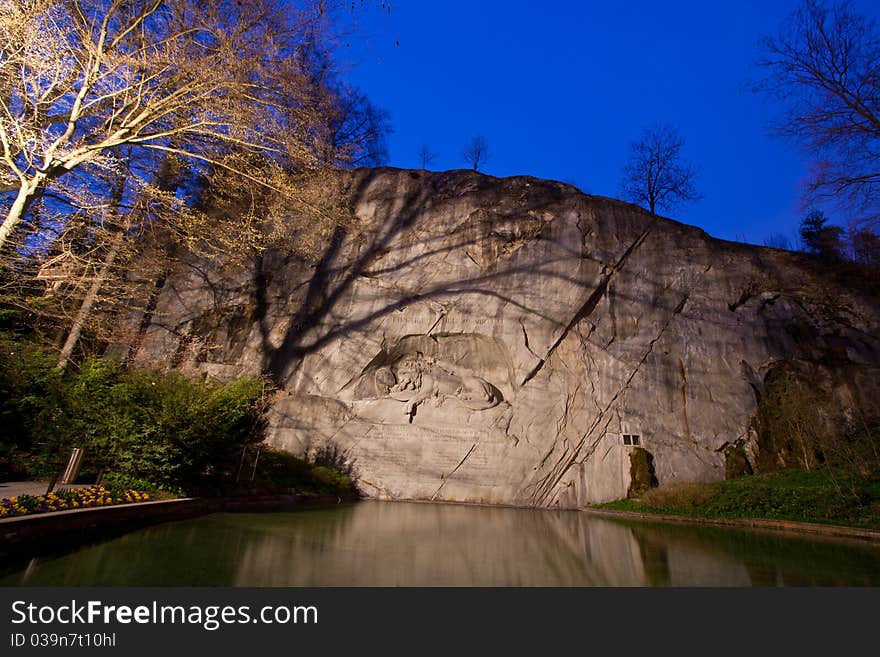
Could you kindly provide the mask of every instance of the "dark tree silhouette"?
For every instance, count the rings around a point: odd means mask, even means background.
[[[828,224],[828,219],[821,210],[811,210],[801,222],[800,231],[801,239],[805,250],[831,260],[843,260],[844,247],[843,238],[844,231],[841,227]]]
[[[806,185],[807,199],[832,198],[864,221],[875,226],[880,222],[880,32],[875,21],[857,13],[849,2],[840,2],[830,6],[814,0],[806,0],[790,16],[777,36],[766,36],[762,41],[763,55],[759,63],[767,75],[755,85],[756,89],[779,99],[785,104],[785,112],[775,128],[778,133],[799,143],[814,161],[812,174]]]
[[[388,161],[387,135],[392,131],[388,112],[378,107],[357,89],[343,84],[324,91],[326,109],[321,119],[319,144],[316,148],[319,160],[322,165],[335,167],[382,166]]]
[[[669,124],[657,124],[644,130],[640,139],[630,145],[630,155],[624,167],[622,185],[624,195],[632,201],[647,207],[653,215],[657,208],[668,210],[683,202],[701,199],[694,186],[696,168],[682,160],[681,152],[684,142],[677,129]]]
[[[422,144],[419,150],[418,155],[422,170],[423,169],[427,169],[437,158],[437,154],[431,151],[427,144]]]
[[[781,250],[794,250],[791,240],[785,234],[776,232],[770,235],[764,241],[764,246]]]
[[[876,234],[866,229],[860,229],[852,232],[850,236],[850,241],[854,260],[860,264],[874,266],[880,266],[880,237]]]
[[[489,150],[488,143],[485,137],[481,135],[477,135],[466,144],[462,151],[462,156],[465,161],[474,171],[478,171],[483,164],[489,159]]]

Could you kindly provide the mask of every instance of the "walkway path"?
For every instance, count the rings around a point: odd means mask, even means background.
[[[46,494],[49,482],[47,481],[22,481],[18,482],[4,482],[0,483],[0,499],[20,496],[25,495],[42,495]],[[54,491],[63,488],[86,488],[92,484],[68,484],[66,485],[56,484]]]

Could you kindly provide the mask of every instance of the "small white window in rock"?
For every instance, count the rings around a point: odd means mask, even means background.
[[[636,434],[623,434],[623,445],[632,445],[636,446],[640,445],[640,435]]]

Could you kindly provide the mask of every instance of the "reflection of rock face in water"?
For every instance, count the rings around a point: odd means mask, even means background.
[[[153,527],[85,548],[58,558],[37,558],[0,580],[0,585],[76,585],[401,586],[619,586],[880,585],[880,549],[737,531],[667,525],[623,524],[577,512],[405,503],[364,502],[356,505],[292,513],[220,514]]]
[[[339,174],[350,189],[356,216],[348,232],[339,231],[321,261],[307,264],[286,252],[271,251],[245,271],[233,273],[218,263],[189,263],[171,275],[158,297],[153,319],[133,318],[133,326],[145,326],[135,363],[173,363],[186,370],[224,377],[271,372],[283,390],[273,408],[268,440],[296,454],[311,453],[333,442],[355,464],[365,493],[377,497],[569,507],[624,497],[630,482],[628,435],[653,455],[658,482],[721,480],[725,473],[724,447],[744,439],[753,458],[750,422],[756,410],[756,393],[771,364],[789,358],[824,370],[829,389],[844,397],[877,399],[880,333],[876,299],[836,286],[833,277],[802,255],[714,240],[698,229],[653,216],[629,204],[584,194],[567,185],[524,177],[497,179],[466,171],[439,173],[377,169]]]
[[[800,540],[765,535],[674,526],[628,526],[578,513],[441,505],[362,503],[332,516],[329,526],[319,522],[315,529],[292,535],[265,535],[249,541],[241,559],[235,581],[236,585],[318,586],[322,585],[435,586],[734,586],[846,583],[846,574],[833,574],[833,564],[826,578],[814,574],[821,569],[812,564],[776,563],[773,552],[786,549],[791,556],[806,548]],[[875,576],[880,579],[880,550],[873,553]],[[753,582],[752,574],[760,572],[763,578]],[[820,548],[834,551],[834,544]]]
[[[365,576],[378,585],[477,586],[505,585],[520,586],[572,585],[642,586],[644,577],[639,549],[630,529],[603,520],[585,523],[582,515],[570,512],[536,512],[486,507],[476,508],[441,505],[364,503],[336,516],[333,531],[307,532],[295,538],[267,535],[252,541],[243,554],[235,584],[240,585],[266,584],[286,586],[345,585],[362,582]]]

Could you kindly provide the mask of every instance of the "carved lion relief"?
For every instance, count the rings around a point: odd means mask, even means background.
[[[376,397],[393,399],[405,403],[405,413],[411,423],[420,404],[430,402],[439,406],[451,400],[473,411],[485,410],[498,405],[502,400],[502,395],[496,387],[466,368],[418,353],[405,356],[394,364],[376,369],[371,375]]]

